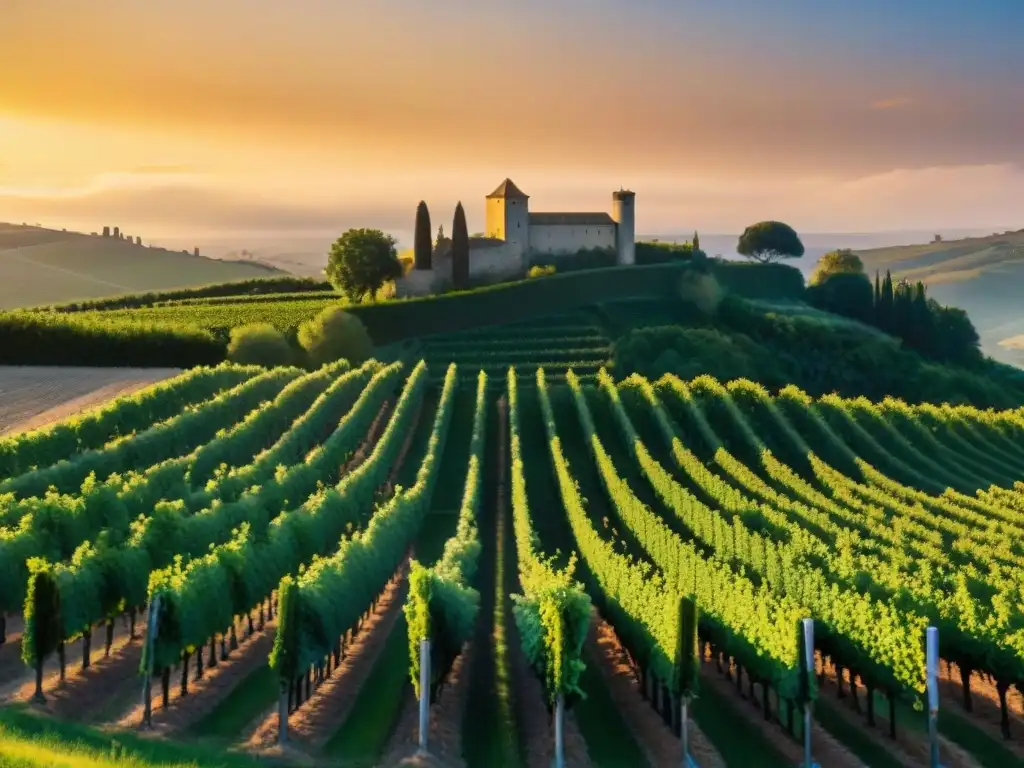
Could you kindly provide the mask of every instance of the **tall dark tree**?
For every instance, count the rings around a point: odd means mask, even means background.
[[[452,275],[453,287],[457,289],[464,289],[469,287],[469,241],[468,230],[464,210],[460,201],[456,207],[453,223],[452,234]]]
[[[874,285],[874,297],[873,301],[876,309],[881,300],[881,281],[880,274],[878,270],[876,270],[876,273]]]
[[[692,244],[693,251],[695,252],[700,250],[700,241],[698,232],[695,230],[693,237]]]
[[[431,270],[432,251],[433,247],[430,217],[427,205],[424,200],[419,202],[416,212],[414,243],[414,268],[418,270]]]
[[[891,273],[887,270],[886,275],[882,282],[880,293],[879,301],[876,307],[876,323],[879,328],[888,333],[894,333],[894,295],[893,282],[891,277]]]

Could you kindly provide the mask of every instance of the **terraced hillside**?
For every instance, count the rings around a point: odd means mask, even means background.
[[[425,336],[406,346],[402,352],[409,357],[425,359],[432,370],[442,370],[451,362],[463,369],[484,371],[490,376],[502,377],[511,365],[527,381],[531,381],[536,369],[543,368],[555,372],[571,368],[580,376],[587,378],[594,376],[599,369],[609,364],[612,341],[604,327],[593,314],[584,310],[524,322],[486,327],[456,333]]]
[[[548,765],[555,739],[548,706],[569,702],[564,734],[568,765],[681,765],[680,697],[699,687],[687,729],[691,752],[699,766],[791,766],[801,761],[801,708],[813,698],[815,760],[823,766],[918,766],[926,763],[924,630],[931,624],[941,632],[941,762],[948,766],[1024,766],[1022,573],[1024,520],[1024,412],[809,396],[791,386],[774,395],[745,380],[612,378],[601,366],[600,336],[579,314],[528,329],[588,349],[587,379],[546,358],[476,367],[509,336],[468,333],[423,345],[440,362],[336,363],[314,371],[224,367],[196,370],[114,403],[96,416],[3,441],[0,470],[0,610],[5,618],[0,656],[0,754],[46,765],[63,735],[83,726],[129,729],[150,721],[155,738],[232,750],[231,764],[247,764],[244,752],[290,764],[389,765],[416,750],[419,638],[433,645],[429,746],[446,765]],[[802,673],[799,621],[815,621],[815,674]],[[692,666],[681,633],[692,605],[699,619]],[[144,746],[125,735],[122,748],[145,758]],[[32,702],[55,719],[39,721],[26,706]]]

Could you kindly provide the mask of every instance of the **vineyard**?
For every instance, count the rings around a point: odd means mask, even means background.
[[[612,377],[609,337],[594,317],[580,311],[539,321],[418,338],[394,362],[334,363],[316,370],[222,366],[192,370],[54,426],[0,440],[0,764],[50,765],[44,751],[68,740],[97,765],[116,764],[103,734],[116,728],[118,748],[144,759],[158,739],[168,760],[201,765],[397,765],[420,744],[419,699],[430,702],[425,737],[430,752],[443,766],[549,766],[560,743],[570,766],[683,765],[683,732],[694,765],[791,767],[802,763],[806,710],[816,762],[822,766],[917,766],[929,764],[925,630],[937,627],[940,653],[938,738],[943,766],[1024,766],[1024,411],[810,396],[792,385],[774,394],[747,380]],[[813,659],[804,650],[803,619],[813,619]],[[158,309],[202,312],[203,301]]]

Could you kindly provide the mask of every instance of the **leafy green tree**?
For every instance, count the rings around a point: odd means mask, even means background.
[[[373,353],[373,343],[365,327],[358,317],[336,306],[326,308],[314,318],[303,323],[298,329],[298,341],[307,354],[309,361],[312,365],[318,366],[344,358],[354,365],[359,364],[368,359]]]
[[[453,287],[457,290],[469,288],[469,243],[468,230],[464,210],[460,201],[456,207],[453,224],[452,237],[452,277]]]
[[[809,281],[809,285],[819,285],[833,275],[840,274],[854,274],[865,275],[864,266],[859,256],[850,249],[837,249],[824,254],[819,260]]]
[[[763,221],[746,228],[740,237],[737,247],[737,252],[760,263],[767,264],[783,258],[797,258],[803,256],[805,249],[796,232],[789,225],[775,221]]]
[[[874,305],[872,284],[864,274],[839,272],[829,276],[821,282],[810,286],[807,291],[808,303],[820,309],[867,323],[874,323]]]
[[[231,330],[227,356],[230,361],[239,364],[271,367],[291,364],[294,357],[293,351],[284,335],[268,322],[237,327]]]
[[[402,277],[402,267],[397,255],[395,239],[379,230],[361,228],[348,230],[335,241],[329,254],[326,277],[333,286],[352,300],[361,300],[368,296],[373,297],[386,282]]]
[[[414,268],[418,270],[429,270],[431,266],[431,261],[433,246],[431,239],[431,225],[429,212],[425,201],[420,201],[416,212],[414,246]]]

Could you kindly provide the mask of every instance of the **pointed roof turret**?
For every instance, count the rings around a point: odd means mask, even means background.
[[[508,198],[528,199],[529,197],[518,188],[510,178],[506,178],[487,198]]]

